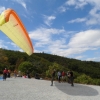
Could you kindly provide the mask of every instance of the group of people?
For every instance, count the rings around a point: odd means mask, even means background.
[[[61,81],[64,82],[64,80],[67,76],[68,82],[69,84],[70,82],[71,86],[74,86],[73,81],[74,80],[73,73],[71,70],[66,73],[64,71],[60,72],[59,70],[57,73],[55,69],[54,69],[51,74],[51,86],[53,86],[53,82],[56,75],[57,74],[59,84]],[[10,73],[11,75],[10,69],[9,71],[6,67],[3,71],[3,80],[6,80],[6,78],[10,78]],[[17,72],[15,69],[14,74],[15,78],[16,78],[18,73],[19,77],[21,76],[22,77],[20,70],[17,74]],[[26,76],[27,73],[27,77],[28,78],[30,78],[29,72],[27,71],[28,72],[23,76]],[[26,78],[26,77],[25,77],[25,78]]]
[[[22,75],[21,71],[18,71],[18,73],[15,69],[14,71],[14,75],[15,79],[17,77],[27,78],[31,78],[30,75],[29,71],[26,71],[26,73]]]
[[[30,78],[31,78],[29,72],[27,71],[23,76],[21,72],[21,71],[14,70],[14,72],[13,72],[15,79],[17,77]],[[3,81],[7,80],[6,79],[6,78],[10,78],[11,77],[10,73],[11,75],[11,71],[6,68],[3,70]]]
[[[6,80],[6,78],[10,78],[10,69],[9,71],[6,67],[3,71],[3,80]]]
[[[58,81],[60,84],[61,81],[64,82],[66,77],[67,77],[67,80],[69,84],[70,82],[71,86],[74,86],[73,82],[74,80],[73,71],[69,70],[71,71],[68,71],[66,74],[63,70],[62,72],[60,71],[57,72]],[[53,85],[53,81],[56,75],[56,70],[54,69],[52,73],[51,84],[52,87]]]

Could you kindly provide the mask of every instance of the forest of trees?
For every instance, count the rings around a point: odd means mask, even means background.
[[[84,61],[73,59],[68,58],[55,55],[48,54],[44,53],[34,53],[30,56],[29,57],[26,53],[17,51],[8,50],[0,48],[0,73],[1,75],[3,70],[6,66],[6,68],[11,70],[12,72],[16,69],[18,71],[20,70],[24,75],[28,69],[31,76],[32,77],[34,77],[35,73],[37,73],[44,79],[50,79],[51,77],[51,71],[54,69],[56,69],[57,72],[58,70],[68,72],[66,71],[72,70],[74,73],[74,82],[78,83],[89,84],[100,85],[100,62],[88,61]]]

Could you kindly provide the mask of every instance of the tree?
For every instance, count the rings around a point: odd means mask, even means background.
[[[63,70],[63,66],[60,65],[54,62],[53,64],[48,67],[50,68],[46,71],[46,75],[47,77],[51,77],[51,73],[53,69],[54,70],[55,68],[56,72],[60,70],[61,72]]]
[[[25,74],[27,71],[30,73],[33,71],[33,66],[31,62],[27,61],[23,62],[19,65],[18,70],[19,70]]]

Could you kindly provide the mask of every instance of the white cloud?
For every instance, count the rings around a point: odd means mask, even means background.
[[[17,51],[24,52],[22,49],[13,42],[6,42],[6,45],[9,45],[7,49],[11,49]]]
[[[87,23],[85,24],[90,25],[94,25],[99,24],[96,18],[91,18],[85,22]]]
[[[72,39],[71,37],[71,39],[69,44],[67,44],[71,47],[75,47],[73,46],[78,47],[93,47],[97,46],[95,47],[100,46],[100,30],[89,30],[87,31],[80,32],[76,34],[75,35]]]
[[[74,54],[79,54],[84,52],[88,50],[95,50],[99,48],[100,48],[100,30],[88,30],[86,31],[80,32],[74,35],[70,40],[68,44],[65,52],[63,53],[67,55],[65,56],[68,56]]]
[[[73,6],[75,6],[75,8],[81,8],[85,6],[86,4],[87,6],[87,0],[68,0],[66,3],[66,5]]]
[[[87,16],[86,15],[87,19],[88,20],[85,20],[87,25],[93,25],[100,24],[100,16],[99,18],[100,14],[99,12],[100,10],[100,0],[69,0],[66,2],[66,6],[70,6],[68,7],[72,6],[76,6],[74,7],[78,9],[85,7],[84,6],[88,4],[92,7],[90,11],[87,12],[89,12]],[[72,22],[77,22],[77,19],[75,19],[68,22],[74,23]]]
[[[66,5],[70,5],[68,6],[75,5],[76,4],[76,0],[68,0],[66,3]]]
[[[99,61],[100,57],[94,57],[90,58],[85,59],[88,61]]]
[[[76,56],[75,59],[81,59],[85,57],[86,56],[81,55],[80,56]]]
[[[5,44],[4,40],[0,40],[0,48],[4,48],[7,49],[8,48]]]
[[[57,54],[63,56],[70,56],[74,54],[79,54],[84,52],[88,50],[98,50],[96,49],[100,48],[100,30],[89,30],[81,32],[80,32],[76,34],[70,39],[69,43],[65,45],[65,42],[61,42],[61,41],[58,43],[54,42],[60,46],[56,47],[52,46],[48,49],[52,48],[51,51],[53,54]],[[63,46],[63,50],[62,48]]]
[[[45,46],[46,46],[45,50],[42,50],[46,52],[51,52],[51,54],[56,54],[62,56],[70,56],[74,54],[80,54],[88,50],[98,50],[96,49],[100,48],[100,30],[90,30],[84,31],[77,33],[74,35],[73,35],[71,39],[70,38],[68,45],[66,42],[67,38],[63,38],[65,37],[59,39],[53,40],[52,39],[52,35],[54,34],[58,35],[56,34],[61,34],[66,32],[66,36],[67,35],[70,33],[62,29],[52,29],[40,28],[34,31],[28,33],[30,33],[30,37],[35,41],[35,40],[37,41],[36,44],[34,44],[35,47],[39,47],[41,48]]]
[[[27,9],[26,5],[25,0],[12,0],[20,4],[26,9]]]
[[[62,6],[58,8],[59,12],[66,12],[66,10],[67,8],[63,6]]]
[[[85,23],[88,25],[93,25],[100,24],[100,13],[97,12],[100,10],[100,8],[94,7],[94,8],[90,10],[89,15],[90,16],[88,21]]]
[[[15,43],[11,42],[7,42],[7,44],[9,44],[16,48],[17,47],[18,49],[18,47]]]
[[[88,50],[98,50],[96,49],[100,48],[100,30],[90,30],[84,31],[77,33],[74,35],[73,35],[71,39],[70,38],[68,45],[66,42],[67,38],[63,38],[65,37],[59,39],[53,40],[52,39],[52,35],[54,34],[59,35],[57,34],[62,34],[66,32],[66,36],[67,35],[70,33],[62,29],[52,29],[40,28],[34,31],[28,33],[30,33],[30,37],[35,41],[36,39],[36,44],[34,44],[35,47],[39,47],[41,48],[45,46],[46,46],[45,50],[42,51],[46,52],[50,52],[52,54],[56,54],[62,56],[70,56],[76,54],[80,54]]]
[[[25,52],[21,49],[20,49],[17,51],[23,52]]]
[[[53,40],[52,39],[52,35],[56,34],[60,34],[66,31],[63,29],[55,29],[49,28],[51,29],[44,28],[40,27],[42,28],[38,28],[37,30],[29,32],[30,34],[29,33],[30,38],[37,41],[38,42],[34,45],[37,47],[41,47],[45,45],[49,45],[52,44]],[[55,41],[54,40],[54,42],[55,42]]]
[[[0,13],[2,13],[5,9],[5,7],[0,7]]]
[[[48,16],[44,15],[44,23],[49,26],[51,26],[53,20],[57,18],[54,16]]]
[[[79,18],[75,19],[67,22],[70,23],[74,23],[77,22],[75,23],[84,22],[88,19],[84,18]]]

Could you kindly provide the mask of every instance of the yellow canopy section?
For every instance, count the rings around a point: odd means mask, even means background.
[[[29,55],[31,55],[33,52],[33,48],[32,43],[26,30],[24,27],[24,26],[18,16],[15,11],[11,9],[9,9],[5,10],[2,14],[1,12],[0,19],[0,30],[4,33],[16,44],[22,49],[24,50],[22,51],[24,51]]]

